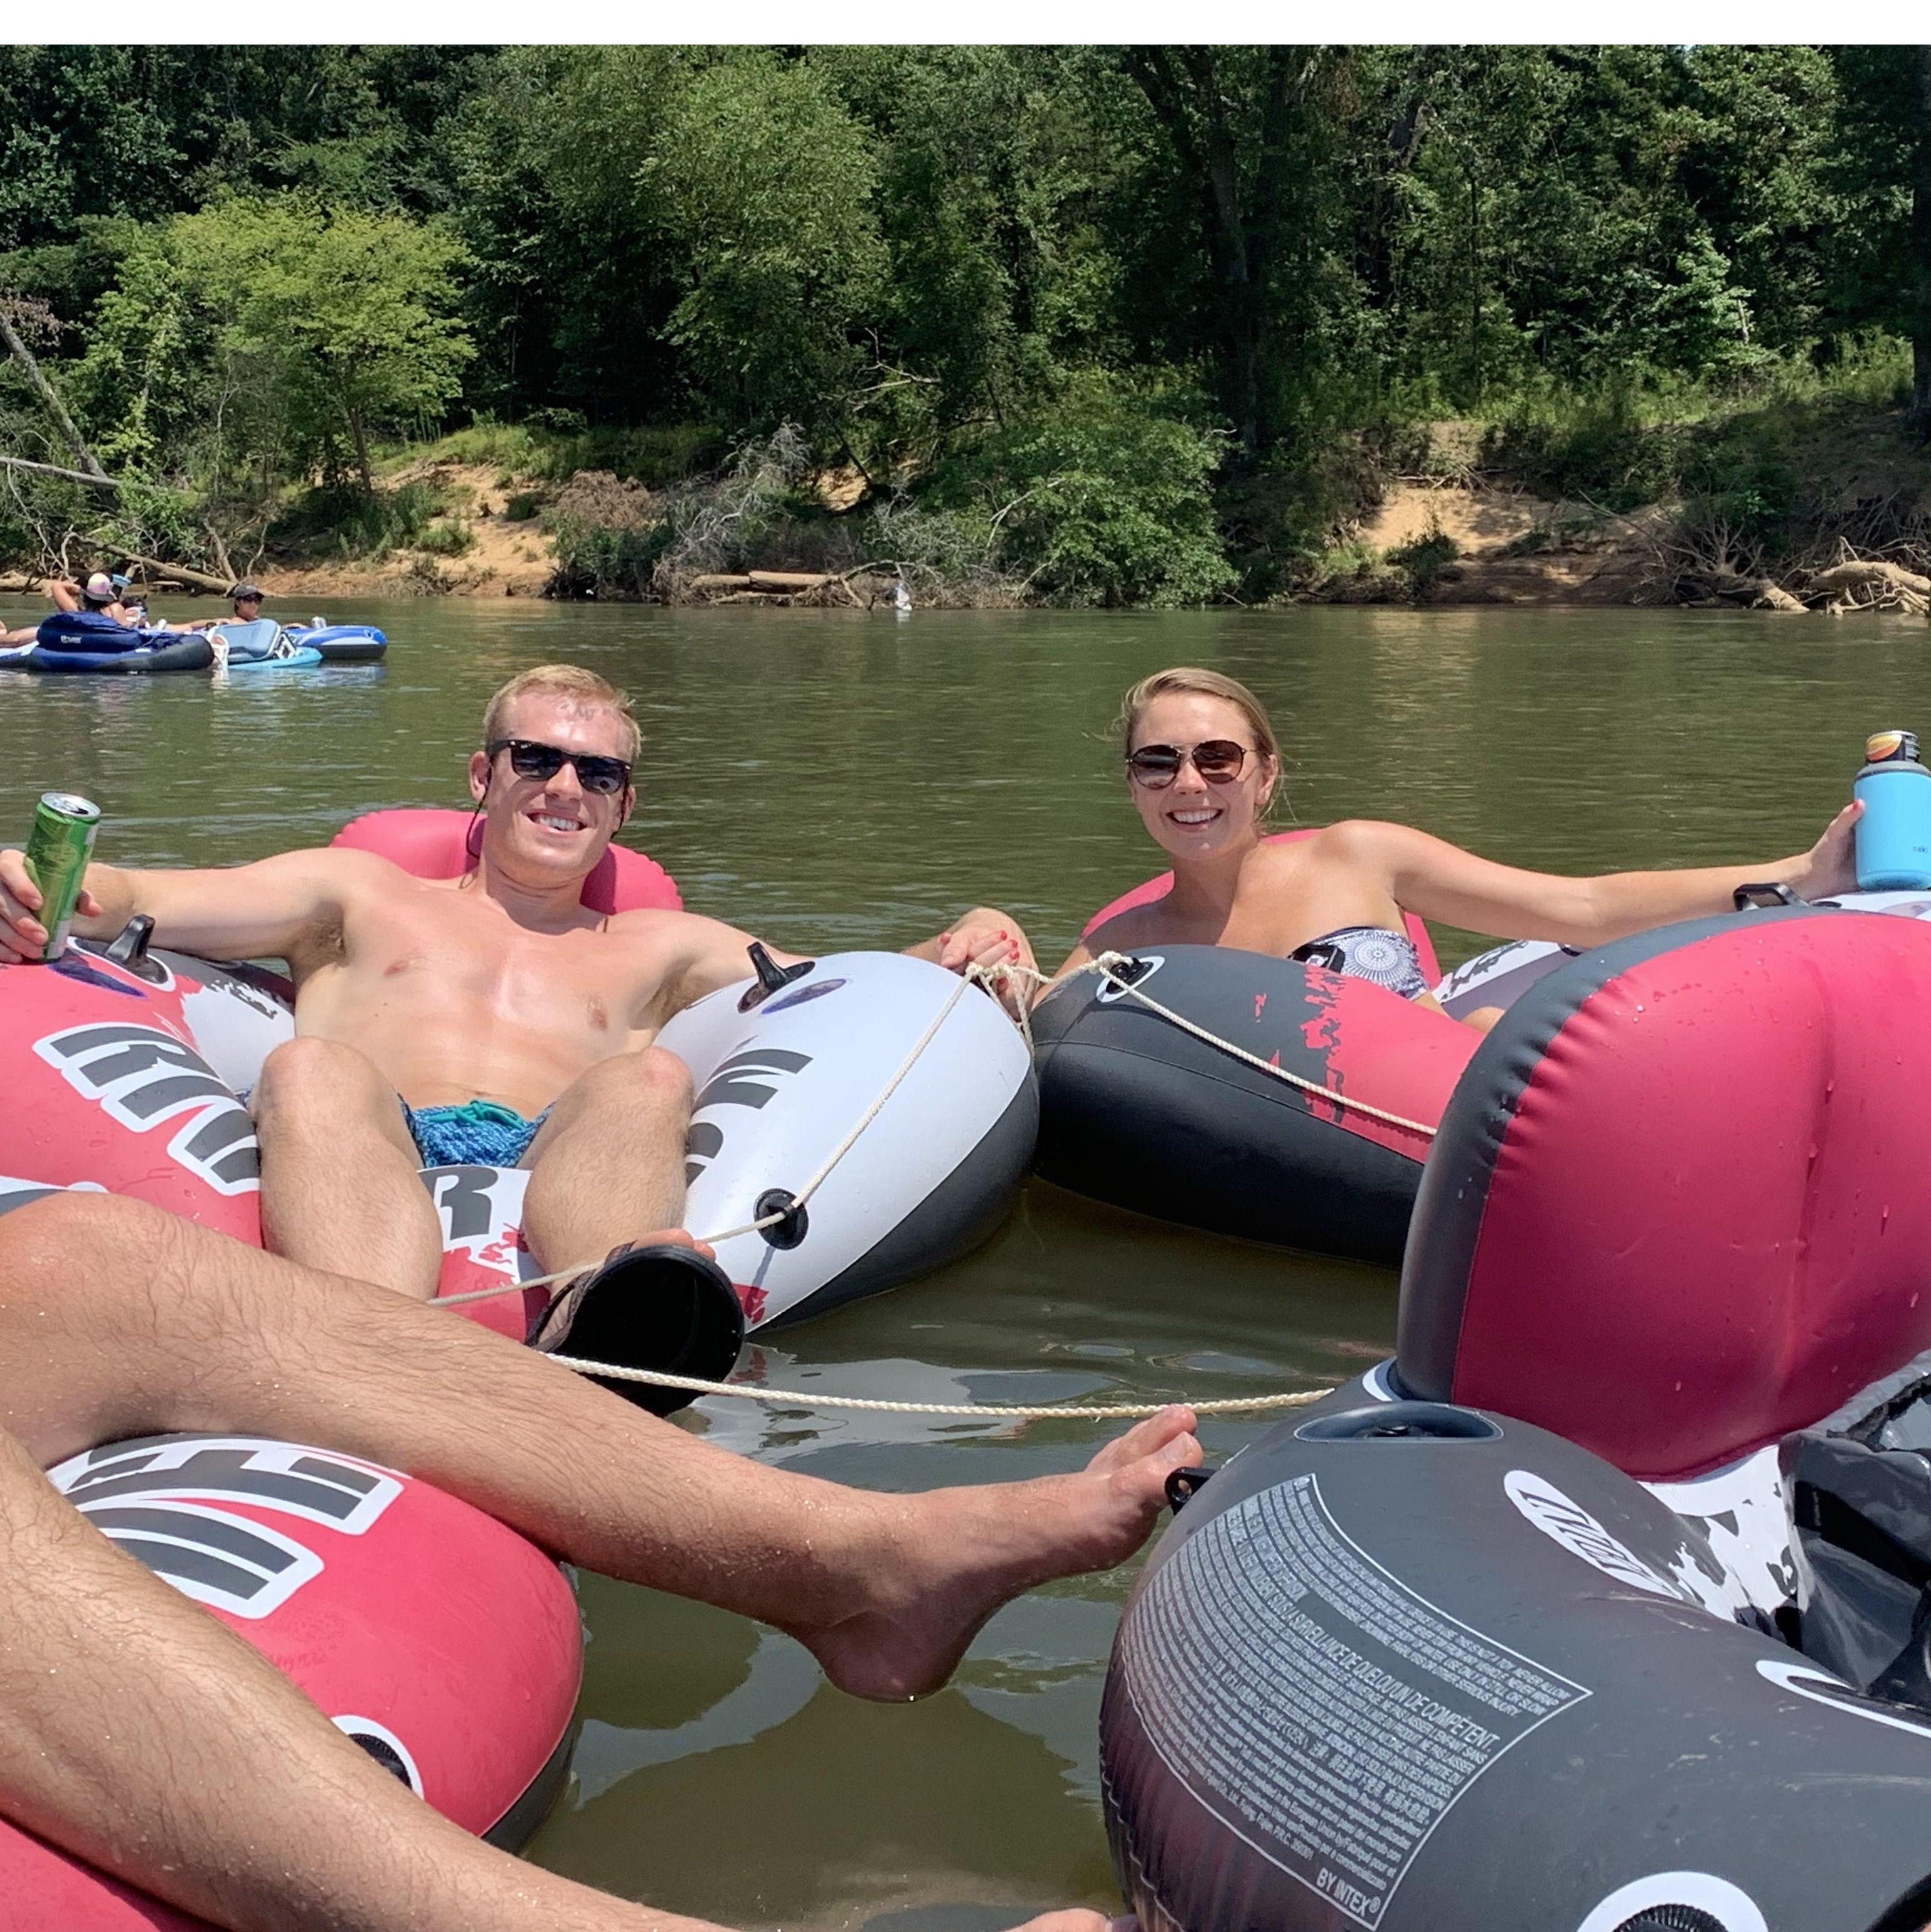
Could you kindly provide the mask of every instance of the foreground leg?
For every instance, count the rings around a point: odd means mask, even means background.
[[[689,1075],[682,1060],[664,1049],[653,1048],[607,1060],[586,1072],[559,1098],[531,1145],[524,1164],[533,1169],[522,1210],[524,1232],[546,1270],[593,1266],[616,1247],[677,1226],[683,1214],[684,1144],[692,1097]]]
[[[1167,1473],[1200,1457],[1187,1410],[1170,1408],[1109,1445],[1081,1472],[1022,1483],[903,1496],[866,1492],[763,1466],[714,1449],[500,1337],[365,1284],[313,1274],[132,1200],[68,1193],[0,1216],[0,1420],[44,1464],[116,1437],[171,1429],[257,1432],[354,1453],[405,1470],[464,1498],[572,1562],[757,1617],[798,1636],[842,1688],[878,1698],[912,1696],[943,1682],[986,1618],[1014,1594],[1048,1580],[1119,1564],[1140,1546],[1162,1507]]]
[[[367,1757],[254,1651],[107,1541],[54,1492],[20,1445],[0,1436],[0,1813],[95,1864],[236,1932],[632,1932],[693,1924],[611,1899],[496,1852],[442,1818]]]
[[[348,1273],[423,1300],[434,1294],[441,1263],[441,1233],[436,1212],[419,1177],[419,1157],[407,1129],[398,1098],[370,1060],[352,1048],[311,1036],[299,1036],[277,1048],[266,1059],[251,1102],[261,1144],[263,1238],[271,1250],[326,1272]]]

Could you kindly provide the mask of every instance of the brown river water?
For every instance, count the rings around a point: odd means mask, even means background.
[[[669,866],[689,903],[800,950],[908,943],[981,899],[1014,911],[1056,963],[1092,909],[1159,867],[1125,796],[1107,730],[1125,685],[1165,663],[1198,662],[1242,676],[1269,703],[1291,760],[1284,786],[1294,818],[1400,818],[1500,860],[1570,872],[1778,857],[1807,846],[1847,793],[1866,732],[1896,724],[1931,734],[1931,633],[1920,621],[1671,612],[1335,610],[1218,614],[741,614],[449,600],[329,608],[389,630],[388,664],[233,679],[0,679],[0,836],[17,842],[42,789],[77,789],[104,806],[101,856],[132,863],[224,863],[327,838],[349,815],[386,803],[457,803],[486,694],[520,668],[561,658],[586,663],[633,692],[646,734],[638,812],[625,836]],[[733,1616],[587,1576],[587,1674],[572,1780],[530,1855],[591,1884],[729,1925],[983,1932],[1056,1904],[1116,1906],[1098,1804],[1096,1718],[1108,1647],[1129,1570],[1036,1591],[993,1619],[949,1689],[913,1707],[872,1707],[834,1692],[791,1641]],[[773,1338],[761,1365],[776,1384],[916,1400],[1025,1402],[1240,1396],[1338,1380],[1385,1354],[1394,1334],[1394,1274],[1192,1234],[1092,1204],[1033,1182],[991,1244],[950,1270]],[[891,1490],[1026,1476],[1077,1466],[1106,1426],[841,1414],[716,1400],[701,1402],[686,1423],[740,1452],[826,1477]],[[1203,1432],[1216,1460],[1263,1426],[1236,1418]],[[1438,933],[1445,964],[1483,942]],[[0,623],[39,614],[17,598],[0,602]]]

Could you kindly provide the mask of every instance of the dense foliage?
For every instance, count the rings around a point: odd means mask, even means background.
[[[710,458],[790,426],[821,466],[855,472],[869,538],[962,553],[1056,601],[1185,601],[1278,588],[1357,500],[1366,456],[1428,418],[1477,414],[1575,462],[1577,420],[1629,422],[1646,398],[1734,396],[1913,344],[1916,410],[1931,424],[1931,50],[1800,47],[512,48],[0,48],[0,298],[122,494],[5,471],[0,550],[45,551],[50,533],[118,518],[144,542],[195,555],[267,526],[305,488],[345,503],[373,490],[371,440],[491,420],[578,437],[654,425]],[[17,366],[0,375],[0,452],[73,468],[77,448]]]

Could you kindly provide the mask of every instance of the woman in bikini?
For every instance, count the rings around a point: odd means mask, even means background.
[[[1491,862],[1410,826],[1368,820],[1341,820],[1294,842],[1266,843],[1265,814],[1281,776],[1278,744],[1263,706],[1243,684],[1212,670],[1179,667],[1142,680],[1126,694],[1119,722],[1130,793],[1146,827],[1173,866],[1173,886],[1161,898],[1122,912],[1081,940],[1061,968],[1059,977],[1106,952],[1180,943],[1224,946],[1310,962],[1377,982],[1410,999],[1434,1004],[1402,916],[1406,912],[1503,938],[1541,938],[1582,950],[1655,926],[1730,910],[1740,884],[1779,882],[1807,900],[1854,889],[1851,828],[1861,808],[1846,806],[1807,852],[1766,863],[1573,878],[1531,872]],[[1470,1023],[1491,1024],[1497,1009],[1482,1009]]]

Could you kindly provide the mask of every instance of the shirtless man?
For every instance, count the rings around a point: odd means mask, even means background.
[[[566,1561],[774,1623],[811,1649],[832,1683],[857,1696],[899,1701],[938,1688],[996,1607],[1038,1583],[1125,1561],[1154,1525],[1170,1471],[1200,1460],[1190,1412],[1170,1407],[1102,1448],[1083,1470],[1029,1481],[911,1494],[872,1493],[740,1460],[641,1412],[503,1337],[356,1280],[329,1281],[140,1202],[61,1192],[0,1216],[0,1816],[232,1932],[704,1932],[697,1922],[608,1897],[497,1852],[441,1818],[359,1749],[250,1647],[108,1542],[46,1483],[41,1469],[98,1443],[158,1432],[260,1434],[350,1453],[418,1476],[487,1511]],[[1028,1932],[1107,1932],[1100,1914],[1069,1910],[1037,1920]]]
[[[596,1294],[607,1307],[646,1295],[728,1293],[722,1273],[679,1232],[690,1081],[683,1062],[651,1042],[670,1016],[709,992],[746,976],[749,936],[719,921],[678,911],[635,910],[606,917],[582,905],[581,886],[632,810],[638,729],[625,697],[587,670],[554,664],[524,671],[494,695],[468,776],[482,828],[478,865],[458,879],[422,880],[376,854],[347,848],[296,851],[227,869],[165,872],[91,866],[74,930],[83,937],[113,937],[137,913],[152,916],[159,943],[217,958],[284,958],[296,983],[296,1036],[269,1054],[251,1101],[260,1137],[264,1242],[275,1253],[425,1299],[434,1293],[442,1257],[440,1223],[417,1171],[457,1160],[530,1168],[522,1226],[545,1271],[585,1270],[546,1317],[540,1345],[556,1348]],[[984,908],[911,951],[956,970],[1017,958],[1012,921]],[[0,851],[0,962],[38,956],[45,937],[20,853]]]

